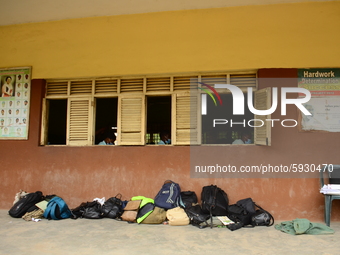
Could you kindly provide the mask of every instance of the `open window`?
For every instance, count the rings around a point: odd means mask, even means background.
[[[47,120],[46,144],[53,145],[65,145],[66,143],[66,139],[67,135],[66,131],[67,121],[67,99],[61,99],[57,100],[46,100]]]
[[[229,91],[216,90],[222,96],[224,113],[221,118],[229,120],[228,125],[220,125],[212,129],[211,117],[206,117],[201,114],[201,94],[216,94],[209,88],[219,84],[232,84],[245,92],[247,87],[256,88],[256,72],[243,72],[232,74],[226,73],[186,74],[176,75],[128,77],[95,78],[91,79],[50,80],[46,81],[46,94],[43,100],[41,145],[62,145],[81,146],[98,144],[102,139],[99,134],[103,128],[110,128],[116,130],[116,145],[134,145],[157,144],[160,138],[158,134],[162,131],[168,131],[171,135],[171,145],[231,144],[240,134],[245,129],[250,130],[251,138],[257,144],[270,145],[270,123],[265,122],[266,127],[253,128],[246,124],[249,119],[256,118],[247,111],[243,117],[230,115],[233,99]],[[263,99],[255,101],[255,107],[262,107]],[[211,100],[207,109],[216,109],[216,105]],[[205,83],[205,90],[199,87]],[[210,122],[210,126],[205,125]]]
[[[95,144],[97,144],[104,140],[106,138],[105,136],[106,132],[110,131],[114,132],[117,137],[117,114],[118,102],[118,98],[98,98],[96,99],[95,116]]]
[[[246,133],[250,135],[250,138],[253,144],[254,138],[254,128],[248,125],[248,121],[254,119],[254,115],[249,110],[247,106],[247,94],[244,94],[244,115],[233,115],[233,98],[232,94],[220,94],[221,101],[223,102],[222,105],[215,104],[215,103],[211,98],[207,97],[206,104],[207,102],[207,113],[204,115],[202,115],[202,144],[231,144],[235,141],[241,138],[242,134]]]
[[[162,131],[171,134],[171,96],[147,96],[147,110],[146,112],[147,116],[147,120],[146,125],[147,123],[146,134],[146,144],[157,144],[160,140],[160,134]]]

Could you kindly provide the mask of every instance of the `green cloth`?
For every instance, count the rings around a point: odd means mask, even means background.
[[[307,234],[316,235],[329,234],[333,234],[334,230],[327,226],[323,224],[319,223],[313,223],[311,222],[307,219],[298,219],[298,218],[292,221],[286,221],[279,224],[276,224],[275,227],[276,229],[289,234],[294,235]]]

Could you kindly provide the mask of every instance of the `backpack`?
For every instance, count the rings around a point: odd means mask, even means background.
[[[145,224],[160,224],[166,221],[166,212],[164,208],[157,207],[155,206],[153,211],[140,223]]]
[[[136,197],[132,197],[131,200],[141,200],[141,201],[138,212],[137,213],[136,222],[138,223],[142,223],[153,211],[155,207],[153,199],[144,197],[145,196],[134,196]]]
[[[9,215],[15,218],[21,218],[30,208],[35,207],[35,204],[41,202],[44,198],[44,197],[41,191],[35,191],[37,192],[27,194],[14,204],[9,211]]]
[[[179,184],[176,183],[170,180],[166,180],[168,181],[165,181],[162,187],[156,196],[154,200],[156,206],[166,209],[171,209],[176,207],[180,205],[180,200],[181,202],[180,196],[181,190]]]
[[[209,186],[204,186],[202,189],[201,197],[202,207],[202,212],[210,215],[211,221],[211,225],[210,223],[211,228],[213,227],[212,216],[227,216],[228,211],[229,201],[227,194],[221,189],[215,185],[211,185]]]
[[[138,211],[140,207],[142,200],[129,200],[124,209],[124,211],[122,215],[121,214],[121,218],[123,221],[127,221],[131,223],[133,222],[137,222],[137,217]]]
[[[230,205],[228,209],[228,215],[227,213],[228,218],[236,223],[239,223],[240,228],[241,227],[252,224],[251,223],[252,217],[255,214],[249,212],[243,207],[237,204],[232,204],[234,205]]]
[[[273,225],[274,223],[274,217],[267,211],[261,208],[261,207],[254,203],[255,206],[259,208],[259,209],[256,210],[255,215],[254,213],[251,219],[251,224],[253,227],[258,226],[266,226],[268,227]]]
[[[196,193],[193,191],[184,191],[179,194],[181,194],[181,198],[184,208],[187,208],[192,206],[196,204],[197,204],[198,201]]]
[[[211,186],[207,186],[203,187],[201,195],[202,204],[202,208],[203,212],[211,214],[213,216],[226,216],[228,211],[229,200],[227,194],[221,189],[215,185],[209,185]]]
[[[235,205],[230,205],[228,209],[228,217],[232,220],[240,225],[241,227],[250,225],[250,227],[261,226],[270,226],[274,224],[274,219],[272,215],[268,212],[259,206],[250,198],[246,198],[238,201]]]
[[[101,206],[101,211],[103,215],[103,217],[114,219],[115,219],[121,216],[123,212],[123,203],[121,199],[122,195],[120,194],[118,194],[114,197],[112,197],[105,201],[102,207]]]
[[[57,196],[55,196],[49,201],[43,215],[45,217],[43,218],[57,220],[63,219],[70,218],[72,214],[68,206],[63,199]]]
[[[97,201],[94,201],[90,202],[84,202],[74,209],[71,210],[72,214],[71,217],[73,219],[81,218],[94,219],[100,219],[104,217],[103,213],[102,212],[102,208],[101,204]]]
[[[179,207],[175,207],[166,211],[166,216],[168,220],[170,226],[179,226],[188,225],[190,222],[190,220],[183,208]]]
[[[188,216],[190,220],[190,224],[191,224],[200,228],[204,228],[208,226],[207,220],[210,218],[210,215],[203,212],[200,205],[198,204],[197,204],[184,208],[184,209]],[[205,225],[202,225],[202,223],[205,223]]]

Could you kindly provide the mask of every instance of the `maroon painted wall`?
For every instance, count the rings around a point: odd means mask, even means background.
[[[215,184],[222,188],[228,193],[231,204],[242,198],[251,197],[260,205],[271,212],[277,220],[288,220],[296,218],[306,218],[319,221],[323,221],[323,197],[319,192],[319,178],[190,178],[190,146],[89,146],[83,147],[49,146],[39,146],[41,112],[44,89],[44,80],[32,80],[29,137],[28,141],[0,141],[0,158],[1,162],[0,175],[0,209],[9,209],[14,199],[14,195],[21,189],[31,192],[40,190],[45,194],[56,194],[64,198],[71,208],[78,206],[81,202],[89,201],[97,197],[111,197],[120,192],[125,200],[137,195],[154,197],[165,180],[170,179],[177,182],[181,185],[182,190],[194,190],[200,198],[201,188],[206,185]],[[297,128],[285,128],[279,126],[272,128],[272,146],[223,146],[223,154],[234,166],[249,165],[258,165],[262,163],[269,163],[275,165],[297,163],[337,163],[339,148],[340,133],[317,133],[299,132]],[[259,71],[259,77],[273,78],[278,77],[296,77],[296,69],[263,69]],[[293,106],[288,108],[288,115],[284,118],[298,119],[298,111]],[[332,220],[339,220],[340,203],[334,202]],[[272,114],[272,118],[281,118],[279,110]],[[275,83],[274,87],[288,86],[293,84],[281,84]],[[263,82],[258,87],[274,86]],[[208,150],[212,148],[207,146],[202,149]]]

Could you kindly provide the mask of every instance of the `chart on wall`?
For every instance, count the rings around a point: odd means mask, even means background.
[[[12,68],[0,69],[0,85],[1,89],[0,100],[0,139],[19,139],[23,140],[28,139],[28,131],[30,98],[31,82],[31,67],[21,67],[19,68]]]
[[[303,131],[317,131],[340,132],[340,68],[335,68],[319,69],[316,68],[312,69],[298,69],[299,87],[309,90],[311,94],[311,99],[306,103],[302,105],[312,114],[310,115],[302,115],[301,122],[301,127]]]
[[[301,123],[302,123],[302,130],[309,131],[315,130],[319,130],[331,132],[340,132],[340,98],[330,97],[332,98],[313,98],[307,103],[303,104],[307,110],[312,114],[310,115],[303,115]]]

